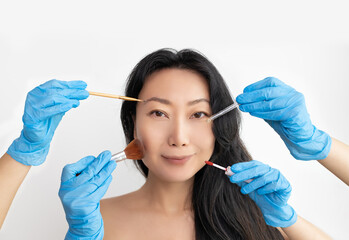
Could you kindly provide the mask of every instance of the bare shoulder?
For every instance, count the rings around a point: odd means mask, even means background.
[[[113,239],[124,236],[124,234],[130,231],[134,225],[134,214],[138,212],[137,210],[141,209],[142,207],[139,200],[139,195],[137,191],[111,198],[101,200],[100,205],[101,212],[104,224],[104,229],[105,235],[104,239]]]
[[[108,217],[113,217],[113,221],[114,220],[121,217],[122,216],[118,214],[128,213],[128,214],[136,208],[138,207],[138,192],[136,191],[127,194],[115,197],[105,199],[101,200],[100,205],[101,211],[103,218]]]
[[[117,239],[130,240],[142,238],[143,239],[194,239],[195,234],[194,223],[192,212],[188,213],[187,212],[171,214],[171,213],[166,214],[154,208],[149,207],[150,200],[141,191],[137,191],[128,194],[112,198],[105,199],[101,201],[101,211],[104,223],[104,240]]]

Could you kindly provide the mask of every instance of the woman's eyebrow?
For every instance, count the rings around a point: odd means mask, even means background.
[[[144,101],[144,104],[148,104],[146,103],[153,101],[161,103],[167,105],[172,105],[172,101],[171,103],[169,100],[157,97],[154,97],[150,98]],[[208,99],[204,98],[199,98],[201,99],[198,99],[188,102],[188,105],[194,105],[201,102],[207,102],[209,105],[210,101]]]
[[[206,103],[210,104],[210,101],[208,99],[204,98],[199,98],[201,99],[198,99],[188,102],[188,105],[194,105],[201,102],[208,102]]]
[[[152,101],[159,102],[166,105],[172,105],[172,104],[169,100],[161,98],[155,97],[151,97],[153,98],[150,98],[144,101],[144,104],[146,104]]]

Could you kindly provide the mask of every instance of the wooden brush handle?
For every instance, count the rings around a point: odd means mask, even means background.
[[[89,91],[89,94],[92,95],[96,96],[105,97],[111,98],[120,99],[128,101],[142,101],[142,100],[134,98],[123,96],[111,94],[101,93]]]

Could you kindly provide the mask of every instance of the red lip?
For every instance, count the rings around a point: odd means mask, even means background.
[[[176,164],[183,164],[190,159],[193,155],[174,155],[172,156],[162,155],[163,158],[171,163]]]

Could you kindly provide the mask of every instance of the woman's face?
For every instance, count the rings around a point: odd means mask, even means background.
[[[178,69],[165,69],[154,73],[147,78],[143,87],[138,97],[146,102],[137,103],[134,137],[139,139],[144,145],[144,155],[143,162],[149,169],[149,174],[153,174],[165,181],[174,182],[178,182],[185,181],[191,178],[205,165],[205,161],[210,159],[213,152],[215,140],[211,124],[206,121],[211,114],[211,110],[209,102],[209,89],[206,80],[199,74],[188,70]]]

